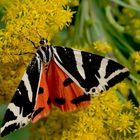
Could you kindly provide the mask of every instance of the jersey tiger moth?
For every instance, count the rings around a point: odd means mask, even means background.
[[[98,95],[107,90],[122,80],[129,75],[128,69],[114,61],[108,58],[82,51],[64,47],[47,45],[47,41],[43,38],[39,43],[43,46],[40,47],[28,66],[26,72],[25,72],[13,97],[7,108],[4,119],[1,129],[1,136],[4,136],[22,127],[27,125],[30,121],[35,122],[44,116],[46,116],[51,108],[52,105],[58,106],[62,111],[71,111],[76,109],[82,106],[87,106],[90,102],[90,98]]]

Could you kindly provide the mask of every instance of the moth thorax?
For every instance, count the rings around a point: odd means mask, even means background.
[[[40,48],[37,52],[41,60],[45,63],[49,63],[52,57],[52,55],[51,46],[47,45],[44,47],[40,47]]]

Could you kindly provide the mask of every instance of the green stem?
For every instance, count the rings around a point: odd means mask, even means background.
[[[118,30],[120,32],[124,32],[124,27],[118,24],[113,17],[113,15],[111,13],[111,7],[109,4],[108,7],[107,5],[105,9],[107,18],[110,23],[111,25],[112,23],[112,26]]]
[[[123,46],[126,47],[129,53],[129,54],[135,52],[133,48],[128,44],[123,35],[112,28],[111,28],[107,25],[106,24],[106,28],[112,37],[113,38],[115,39],[113,40],[117,40],[116,43],[120,43],[123,48]]]
[[[121,0],[110,0],[113,1],[115,3],[116,3],[124,7],[134,10],[138,12],[140,12],[140,8],[132,5],[130,5],[126,3]]]
[[[131,73],[130,75],[130,78],[134,81],[138,83],[140,83],[140,79],[138,79],[135,75],[134,77]]]

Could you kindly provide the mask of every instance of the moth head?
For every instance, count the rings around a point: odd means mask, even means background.
[[[41,44],[39,45],[47,45],[48,40],[44,38],[42,38],[39,43]]]

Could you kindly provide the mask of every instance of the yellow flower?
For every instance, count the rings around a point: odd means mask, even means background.
[[[97,115],[105,115],[104,118],[107,114],[108,116],[112,111],[117,112],[119,109],[120,111],[120,105],[121,105],[117,96],[116,96],[114,88],[113,88],[109,89],[109,90],[105,92],[96,99],[94,97],[93,102],[93,106],[97,106],[96,107],[97,110],[99,107],[100,113],[97,113]],[[94,104],[95,102],[96,104],[96,105]],[[101,112],[102,110],[102,114]]]
[[[131,54],[133,55],[131,55],[132,59],[133,59],[137,62],[139,62],[140,58],[140,52],[138,51]]]
[[[110,44],[104,41],[96,41],[94,42],[93,43],[93,47],[94,51],[96,51],[98,53],[104,54],[104,55],[112,52],[112,48],[111,48]]]
[[[131,133],[132,132],[132,128],[134,119],[134,117],[132,113],[125,112],[127,113],[124,113],[120,114],[120,118],[118,124],[118,126],[116,130],[118,130],[118,131],[123,133],[124,137],[125,135],[126,137],[127,133]]]
[[[116,130],[116,129],[118,125],[117,120],[118,122],[118,114],[120,113],[117,113],[111,112],[109,116],[108,114],[108,119],[105,121],[107,125],[112,129],[110,130],[114,130],[112,131]]]
[[[132,131],[135,133],[134,137],[140,139],[140,121],[137,121],[135,127],[134,125],[135,129]]]
[[[136,114],[140,117],[140,106],[138,107],[136,107],[135,110]]]
[[[129,101],[127,101],[123,104],[122,105],[123,108],[126,109],[133,109],[134,107],[134,105],[130,99]]]

